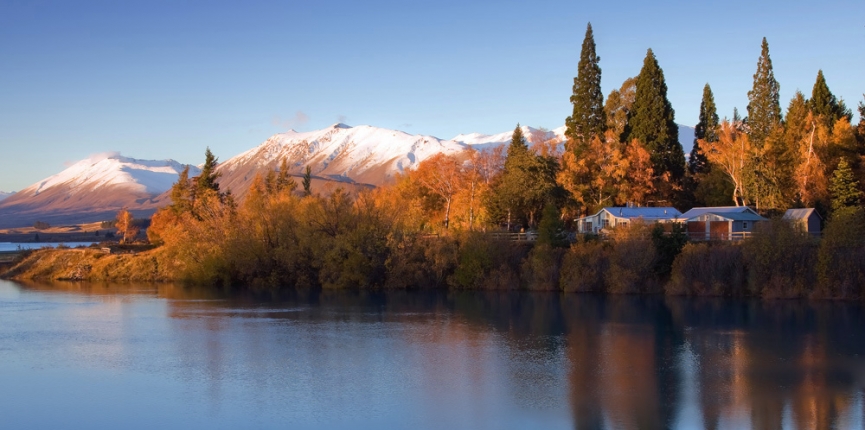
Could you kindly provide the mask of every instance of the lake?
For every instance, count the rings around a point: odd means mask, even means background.
[[[62,245],[68,247],[73,248],[82,246],[86,247],[98,242],[36,242],[24,243],[0,242],[0,252],[7,251],[15,251],[21,249],[38,249],[46,247],[51,248],[55,248]]]
[[[470,292],[295,292],[275,296],[228,294],[173,285],[27,284],[0,281],[0,420],[2,428],[125,429],[140,428],[273,429],[441,429],[863,428],[863,391],[865,384],[865,315],[860,304],[738,301],[652,297]]]

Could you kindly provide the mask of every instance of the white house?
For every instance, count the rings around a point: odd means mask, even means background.
[[[818,213],[814,208],[803,208],[799,209],[788,209],[784,214],[783,219],[794,224],[798,228],[805,232],[815,235],[819,235],[821,232],[821,221],[822,219]]]
[[[702,207],[694,208],[684,213],[678,221],[686,224],[689,237],[694,240],[731,240],[744,238],[753,232],[757,223],[768,221],[768,219],[761,216],[751,208],[743,206],[737,207],[732,206],[728,207]]]
[[[635,221],[639,221],[645,223],[672,222],[682,215],[678,210],[672,207],[605,207],[594,215],[583,217],[576,220],[578,232],[582,234],[596,234],[600,233],[604,230],[620,227],[626,227]]]

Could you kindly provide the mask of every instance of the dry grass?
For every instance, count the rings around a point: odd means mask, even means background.
[[[135,254],[110,255],[94,249],[44,249],[33,252],[2,275],[7,278],[26,280],[76,280],[99,281],[169,281],[175,279],[176,264],[159,249]]]

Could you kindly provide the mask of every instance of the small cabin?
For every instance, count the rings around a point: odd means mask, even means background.
[[[678,221],[684,223],[690,239],[695,240],[737,240],[750,236],[758,224],[769,220],[761,216],[751,208],[743,206],[732,207],[702,207],[694,208],[684,213]]]
[[[800,209],[788,209],[785,213],[783,217],[784,220],[792,223],[796,228],[813,235],[817,235],[821,234],[822,219],[817,211],[813,208],[802,208]]]
[[[673,207],[604,207],[596,214],[580,218],[576,220],[577,227],[579,234],[599,234],[606,230],[627,227],[634,222],[638,222],[647,223],[672,222],[683,214]]]

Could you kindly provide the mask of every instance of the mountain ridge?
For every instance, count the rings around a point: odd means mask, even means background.
[[[299,177],[309,165],[316,189],[337,185],[346,187],[365,188],[386,184],[397,175],[416,168],[419,163],[437,153],[456,154],[468,149],[485,150],[510,143],[512,130],[490,135],[478,133],[461,134],[447,139],[366,125],[356,126],[337,123],[323,129],[303,132],[291,130],[273,135],[260,144],[228,159],[217,166],[220,186],[241,199],[257,174],[277,168],[283,159],[287,160],[290,174]],[[137,216],[147,216],[170,201],[167,193],[185,165],[173,160],[145,160],[122,156],[118,153],[103,153],[94,155],[75,163],[59,173],[37,182],[0,201],[0,227],[29,225],[36,221],[95,220],[110,218],[122,207],[127,207]],[[563,147],[565,127],[548,130],[522,126],[522,130],[529,144],[553,142],[560,152]],[[683,149],[688,154],[693,138],[693,128],[679,125],[680,142],[685,141]],[[199,174],[199,167],[190,166],[190,178]]]

